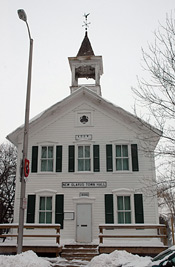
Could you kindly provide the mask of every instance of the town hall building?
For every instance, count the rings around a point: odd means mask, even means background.
[[[27,207],[25,215],[25,223],[36,224],[61,224],[61,240],[71,240],[78,243],[91,243],[98,239],[100,224],[119,224],[123,225],[142,224],[158,224],[159,220],[156,194],[148,194],[147,190],[143,190],[147,181],[151,187],[156,181],[154,151],[162,133],[154,127],[154,131],[135,116],[103,98],[100,80],[103,70],[102,56],[95,56],[86,30],[86,33],[76,57],[68,57],[72,78],[70,89],[70,95],[61,101],[50,107],[35,118],[31,120],[29,127],[28,158],[30,162],[30,173],[26,183],[26,191]],[[23,133],[23,126],[18,128],[6,137],[18,148],[18,164],[17,168],[14,219],[14,223],[18,223],[19,218],[20,188],[20,164],[22,156]],[[81,78],[94,80],[93,84],[80,84]],[[145,146],[149,152],[145,153]]]

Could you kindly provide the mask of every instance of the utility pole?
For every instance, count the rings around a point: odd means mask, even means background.
[[[25,119],[24,129],[23,148],[23,155],[21,171],[21,184],[20,201],[19,218],[19,222],[17,246],[17,252],[18,254],[22,253],[23,241],[23,236],[24,220],[25,202],[26,182],[25,177],[27,177],[29,173],[29,162],[27,158],[28,146],[28,141],[29,121],[30,102],[31,82],[32,62],[33,44],[33,40],[31,37],[30,30],[27,22],[27,18],[26,14],[24,10],[20,9],[19,11],[18,9],[18,14],[19,18],[25,22],[27,27],[29,38],[30,43],[29,54],[28,73],[27,88],[26,100]]]

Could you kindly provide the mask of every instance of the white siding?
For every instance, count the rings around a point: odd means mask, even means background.
[[[137,138],[140,134],[137,126],[129,123],[118,115],[111,112],[98,103],[98,105],[89,101],[82,96],[82,97],[73,100],[71,104],[67,105],[60,110],[56,111],[49,117],[37,122],[30,131],[29,140],[29,146],[28,157],[31,161],[32,146],[37,146],[50,144],[63,146],[62,172],[56,173],[30,173],[29,177],[26,184],[26,194],[34,194],[39,190],[52,190],[59,194],[64,194],[64,211],[72,211],[76,214],[76,204],[73,198],[78,198],[80,192],[89,192],[89,198],[94,198],[92,213],[93,239],[96,239],[98,235],[98,224],[105,223],[104,194],[112,194],[112,190],[122,188],[130,189],[134,192],[142,193],[142,189],[148,180],[150,185],[155,180],[154,158],[146,156],[142,150],[142,141]],[[138,144],[139,152],[139,172],[106,172],[106,144],[114,144],[118,142],[131,144],[134,143]],[[68,145],[87,144],[98,144],[100,147],[100,172],[92,173],[68,173]],[[155,198],[147,196],[143,191],[144,196],[143,200],[144,206],[144,219],[145,223],[158,223],[157,212],[157,203]],[[107,181],[107,188],[62,188],[62,182],[82,182],[95,181]],[[76,233],[76,215],[74,220],[64,220],[64,229],[60,231],[62,238],[75,239]],[[93,125],[88,127],[84,126],[76,126],[76,111],[86,111],[90,112],[93,120]],[[21,155],[22,146],[19,145],[18,167],[15,206],[15,222],[18,222],[19,198],[20,191],[19,174],[19,162]],[[92,141],[75,141],[75,135],[82,135],[85,134],[92,134]],[[38,207],[35,208],[37,213]]]

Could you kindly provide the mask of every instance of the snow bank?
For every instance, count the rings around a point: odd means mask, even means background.
[[[73,260],[72,262],[72,266],[77,264],[78,262],[80,266],[92,267],[146,267],[150,267],[152,266],[152,262],[150,257],[141,257],[137,255],[134,255],[125,251],[118,251],[116,250],[110,254],[102,254],[93,258],[89,263],[86,261],[79,261]],[[49,260],[38,257],[33,251],[28,251],[18,255],[12,256],[8,256],[0,255],[0,267],[49,267],[54,266],[58,264],[61,264],[61,266],[67,266],[68,261],[67,260],[60,257],[52,259],[51,261],[53,264],[50,263]]]
[[[109,254],[102,254],[93,258],[87,266],[90,267],[121,267],[119,266],[126,267],[147,267],[152,266],[151,258],[149,257],[141,257],[137,255],[134,255],[125,251],[117,251],[117,250]]]
[[[43,259],[38,257],[33,251],[29,251],[13,256],[7,256],[1,255],[0,258],[0,266],[3,267],[50,267],[51,265],[49,262]]]

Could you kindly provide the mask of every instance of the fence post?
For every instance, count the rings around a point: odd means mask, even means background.
[[[99,226],[100,233],[99,236],[99,242],[102,243],[103,243],[103,235],[102,237],[103,233],[103,227],[101,226]]]
[[[57,236],[56,241],[59,245],[60,243],[60,226],[57,226],[56,229],[56,234],[59,234],[59,236]]]
[[[163,229],[163,234],[167,236],[163,238],[163,241],[164,245],[168,246],[166,245],[168,244],[167,235],[167,226],[165,225]]]

